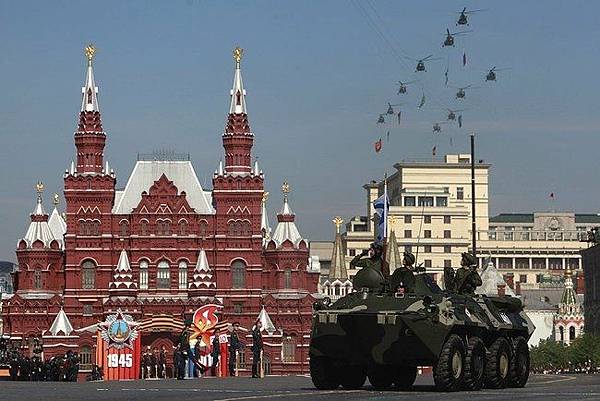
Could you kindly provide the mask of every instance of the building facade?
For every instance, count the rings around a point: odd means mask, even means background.
[[[202,188],[188,156],[154,154],[149,157],[139,157],[123,189],[117,189],[117,176],[106,159],[104,148],[110,136],[103,128],[93,68],[94,47],[87,47],[88,62],[78,126],[74,136],[76,150],[75,159],[64,174],[65,217],[55,207],[50,216],[44,210],[41,182],[37,187],[38,194],[29,229],[17,246],[16,294],[4,304],[4,329],[14,337],[27,338],[44,334],[44,346],[54,343],[86,350],[94,347],[93,335],[84,330],[120,308],[141,322],[167,316],[183,322],[200,306],[210,303],[220,305],[223,318],[250,328],[261,312],[271,319],[276,330],[265,333],[265,358],[272,373],[305,372],[313,293],[317,292],[318,272],[309,267],[308,243],[299,233],[288,199],[290,188],[286,182],[283,187],[283,203],[273,235],[268,224],[264,175],[252,157],[254,134],[250,128],[240,64],[242,49],[234,50],[235,69],[225,130],[221,136],[225,156],[213,176],[211,189]],[[147,324],[142,332],[143,346],[172,346],[178,333],[162,326]],[[58,326],[73,329],[48,331],[58,317],[63,323]]]

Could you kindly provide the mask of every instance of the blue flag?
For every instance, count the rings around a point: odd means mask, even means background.
[[[376,213],[379,217],[379,222],[377,228],[377,233],[376,237],[378,242],[383,241],[387,236],[387,219],[389,211],[389,199],[387,195],[387,184],[384,187],[384,194],[375,200],[373,203],[374,208]]]

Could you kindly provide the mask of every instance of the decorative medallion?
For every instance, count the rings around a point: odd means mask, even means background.
[[[138,337],[137,324],[129,314],[124,314],[119,308],[115,314],[107,316],[106,321],[98,324],[101,337],[107,342],[107,346],[118,349],[128,348],[133,349],[133,341]]]

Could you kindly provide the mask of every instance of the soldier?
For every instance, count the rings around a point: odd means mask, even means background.
[[[174,357],[175,361],[176,369],[176,376],[178,380],[183,380],[185,377],[185,361],[187,357],[182,350],[182,346],[183,345],[179,344],[176,349]]]
[[[383,273],[383,248],[381,244],[373,242],[368,250],[364,250],[358,255],[353,258],[350,263],[351,268],[355,269],[359,267],[365,268],[369,267]],[[369,258],[365,258],[368,254]]]
[[[252,331],[252,336],[253,340],[252,349],[253,358],[252,365],[252,378],[260,378],[259,363],[261,363],[261,355],[263,348],[262,334],[261,333],[262,323],[258,319]]]
[[[158,378],[158,351],[155,347],[151,353],[149,349],[150,357],[151,373],[150,377],[157,378]]]
[[[413,271],[413,266],[415,262],[415,257],[412,253],[408,252],[404,252],[403,257],[403,265],[395,270],[391,278],[392,287],[392,291],[414,292],[416,280]],[[402,287],[402,290],[399,288]]]
[[[234,322],[232,327],[232,332],[230,336],[229,349],[229,372],[230,376],[236,376],[236,370],[237,352],[242,349],[242,345],[239,339],[238,332],[239,326],[239,322]]]
[[[460,294],[469,295],[475,295],[475,289],[483,283],[477,269],[477,258],[471,254],[466,252],[462,253],[461,266],[457,271],[454,279],[455,285],[455,291]]]
[[[166,349],[164,345],[161,348],[158,359],[159,369],[160,374],[159,375],[160,378],[166,379]]]
[[[216,370],[219,360],[220,352],[219,329],[215,328],[214,333],[214,337],[212,343],[211,357],[212,357],[211,375],[216,377]]]

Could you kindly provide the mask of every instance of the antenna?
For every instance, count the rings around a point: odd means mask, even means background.
[[[477,253],[476,240],[477,236],[476,227],[476,221],[475,198],[475,135],[474,133],[470,135],[471,157],[471,197],[472,231],[472,248],[473,256],[477,257]],[[476,264],[479,265],[479,263]]]

